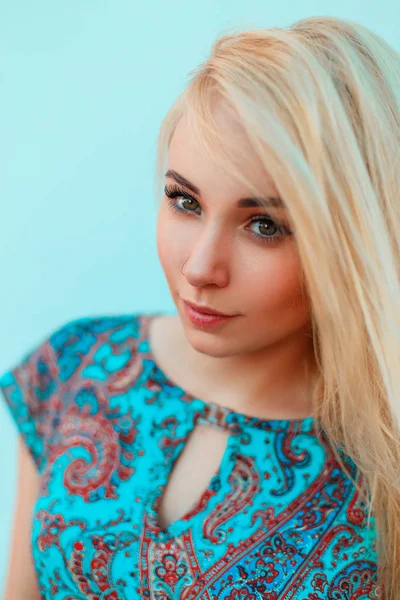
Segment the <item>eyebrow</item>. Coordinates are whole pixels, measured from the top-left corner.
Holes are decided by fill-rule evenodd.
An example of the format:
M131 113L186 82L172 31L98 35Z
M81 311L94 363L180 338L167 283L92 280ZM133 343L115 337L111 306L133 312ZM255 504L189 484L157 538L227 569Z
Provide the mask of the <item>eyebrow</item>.
M267 196L269 197L248 197L240 198L237 202L237 208L243 208L261 207L266 208L286 208L283 200L279 197ZM201 197L201 193L198 187L174 170L169 169L165 174L165 177L169 177L190 190L197 195Z

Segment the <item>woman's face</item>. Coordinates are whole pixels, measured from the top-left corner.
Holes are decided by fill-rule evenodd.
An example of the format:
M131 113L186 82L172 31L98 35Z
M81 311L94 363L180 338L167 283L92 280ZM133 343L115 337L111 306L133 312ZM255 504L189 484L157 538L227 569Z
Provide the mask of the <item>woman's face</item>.
M192 198L178 196L171 199L164 193L158 215L157 232L157 250L172 297L182 321L187 339L196 350L214 356L229 356L262 350L271 345L297 335L301 346L304 342L304 332L308 330L309 308L305 294L301 293L301 268L294 238L290 233L290 224L283 207L237 207L238 200L252 196L243 184L232 178L213 162L203 149L198 145L186 119L182 118L176 128L169 147L167 170L177 173L198 189L198 194L175 180L172 173L165 177L165 187L170 191L176 189ZM234 136L241 167L265 192L265 196L278 197L277 191L263 170L249 144L245 134L231 116L219 105L215 116L223 136ZM201 328L189 320L183 307L183 299L208 306L223 313L238 316L217 327ZM169 206L169 201L185 212L176 212Z

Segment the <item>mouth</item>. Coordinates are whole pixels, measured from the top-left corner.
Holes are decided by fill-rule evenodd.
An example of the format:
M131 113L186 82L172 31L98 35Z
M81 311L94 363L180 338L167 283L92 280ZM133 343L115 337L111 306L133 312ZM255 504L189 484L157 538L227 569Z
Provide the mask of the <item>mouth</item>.
M231 317L236 315L231 315L217 311L211 308L203 306L200 306L188 301L183 299L184 303L197 312L206 315L210 316L227 317Z
M200 310L196 309L193 304L183 300L183 307L186 317L194 326L199 327L203 330L205 328L221 326L225 325L230 322L234 317L239 315L229 315L206 312L200 312ZM200 307L201 311L205 310L204 307ZM211 310L208 307L207 310Z

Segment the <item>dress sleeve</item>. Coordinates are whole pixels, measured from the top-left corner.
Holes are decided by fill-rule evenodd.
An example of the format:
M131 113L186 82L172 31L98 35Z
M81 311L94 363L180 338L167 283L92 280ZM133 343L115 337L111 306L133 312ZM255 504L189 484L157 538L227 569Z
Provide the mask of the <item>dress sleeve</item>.
M56 352L48 338L34 349L24 355L19 363L0 376L0 392L4 398L19 432L31 455L40 473L44 470L48 456L48 447L60 406L59 381Z

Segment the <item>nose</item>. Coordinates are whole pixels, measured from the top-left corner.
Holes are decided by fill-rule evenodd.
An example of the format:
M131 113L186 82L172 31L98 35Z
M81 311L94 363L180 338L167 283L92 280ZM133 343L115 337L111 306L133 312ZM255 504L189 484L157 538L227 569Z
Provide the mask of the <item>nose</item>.
M189 250L189 254L182 268L182 273L190 284L195 287L200 287L206 285L213 284L222 287L226 286L229 280L230 243L227 235L222 236L220 231L216 228L212 231L205 231L194 240Z

